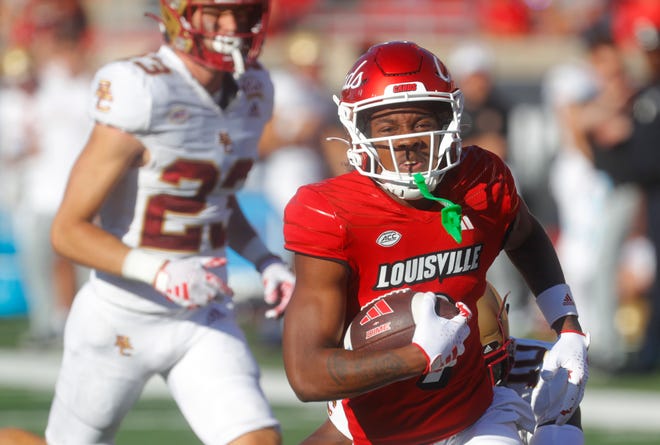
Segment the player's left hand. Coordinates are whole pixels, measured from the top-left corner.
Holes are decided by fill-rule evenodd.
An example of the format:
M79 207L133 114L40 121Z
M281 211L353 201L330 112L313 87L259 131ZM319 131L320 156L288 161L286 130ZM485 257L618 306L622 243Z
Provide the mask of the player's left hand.
M557 425L564 425L575 412L583 397L588 378L588 371L587 352L590 340L589 335L573 331L563 331L551 349L546 352L542 367L539 381L532 394L532 404L538 425L554 420Z
M227 261L225 257L202 257L194 256L186 258L175 259L165 262L154 278L153 286L169 300L184 308L193 309L207 304L217 298L229 298L233 297L233 291L224 280L214 272L213 268L225 268Z
M468 323L472 316L470 309L463 302L457 302L456 307L460 312L452 318L445 318L436 313L436 300L441 297L431 292L417 292L412 301L412 314L415 325L412 341L424 354L427 360L427 365L425 373L438 371L444 368L455 366L459 358L465 351L464 343L470 333L470 329Z
M531 404L534 414L536 427L547 424L554 424L560 416L565 395L566 395L570 385L567 370L560 367L554 375L545 374L545 377L540 377L532 392L531 399Z
M295 282L295 277L287 265L281 262L277 262L267 266L262 272L261 276L264 287L264 299L266 303L276 306L266 311L265 318L275 319L280 318L283 314L291 298Z

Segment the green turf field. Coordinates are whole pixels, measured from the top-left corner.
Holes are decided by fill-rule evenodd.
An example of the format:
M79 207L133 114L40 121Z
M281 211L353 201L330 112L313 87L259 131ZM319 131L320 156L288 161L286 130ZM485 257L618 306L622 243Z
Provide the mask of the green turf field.
M172 400L148 398L140 401L129 414L123 423L117 438L117 445L179 445L183 444L194 445L200 443L191 432ZM0 386L0 426L11 426L20 427L41 435L46 422L52 393L20 390L12 389ZM296 444L322 422L324 414L323 407L317 404L309 408L278 406L273 407L276 415L282 422L285 444Z
M164 399L143 399L134 408L125 420L117 439L117 445L195 445L200 443L189 430L185 422L172 402ZM50 399L50 393L23 391L0 387L0 426L18 426L41 434L46 421ZM324 411L317 404L310 408L274 406L275 413L282 423L284 441L284 445L295 445L323 421ZM658 445L660 441L657 433L641 433L633 431L594 431L586 429L586 445Z
M163 398L144 397L133 409L125 420L117 439L117 445L177 445L186 444L195 445L200 443L191 433L177 408L171 400ZM41 434L46 423L52 392L35 390L11 388L0 384L0 427L10 426L23 428ZM274 405L275 413L282 425L285 445L296 445L324 420L325 414L322 404L299 405ZM597 430L585 427L586 445L660 445L660 432L650 433L631 430ZM589 384L589 388L601 388L614 385L618 388L660 393L660 374L649 376L613 377L593 372ZM281 352L278 346L265 343L255 331L249 330L248 335L254 351L265 368L281 368ZM15 347L25 327L25 320L0 319L0 348ZM628 406L622 406L621 410L627 410Z

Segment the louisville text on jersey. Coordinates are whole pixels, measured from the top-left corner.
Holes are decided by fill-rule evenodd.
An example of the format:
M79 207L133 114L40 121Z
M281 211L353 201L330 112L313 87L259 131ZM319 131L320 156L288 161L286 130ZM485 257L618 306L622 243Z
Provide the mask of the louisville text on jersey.
M484 244L479 244L453 250L437 252L392 263L380 264L377 281L373 290L383 290L398 287L402 285L410 285L437 279L441 281L447 277L464 274L478 269L480 256Z

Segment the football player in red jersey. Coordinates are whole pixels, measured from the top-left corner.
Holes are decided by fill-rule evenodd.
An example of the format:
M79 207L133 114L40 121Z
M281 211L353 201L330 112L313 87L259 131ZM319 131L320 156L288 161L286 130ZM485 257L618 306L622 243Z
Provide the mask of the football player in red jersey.
M121 423L152 376L163 377L182 414L200 441L206 444L276 445L281 443L280 429L259 383L259 368L235 317L226 270L226 250L229 246L257 267L265 285L265 296L275 317L281 315L293 288L294 277L282 260L271 253L242 212L235 196L258 157L257 145L273 108L273 88L268 71L258 62L269 10L268 0L160 0L165 44L152 53L111 62L100 68L95 77L96 92L88 101L95 123L90 136L70 175L67 189L52 226L51 241L59 253L94 270L76 297L65 329L63 358L45 434L49 445L72 443L113 443Z
M340 400L347 419L346 428L355 444L428 444L432 443L519 444L518 427L534 428L530 405L508 387L492 386L484 360L476 318L476 303L486 288L486 271L503 248L524 277L546 319L559 336L542 363L545 377L562 376L568 381L557 423L565 423L581 401L588 375L587 358L588 337L581 331L575 305L549 237L519 196L511 173L499 157L477 146L462 147L460 136L462 96L443 63L432 53L411 42L396 41L375 45L359 58L349 72L337 102L339 117L350 136L348 158L355 171L322 182L301 187L286 208L284 224L285 247L295 253L296 285L284 322L284 361L289 383L302 401ZM425 304L413 311L416 326L411 345L387 351L356 352L342 349L344 331L361 306L383 294L404 286L425 294ZM462 320L448 320L435 315L433 293L449 294L469 309ZM436 335L439 330L453 335Z
M529 339L509 337L508 307L494 287L489 283L484 294L477 302L478 314L478 323L485 361L489 368L492 384L514 389L524 400L530 404L538 415L533 429L521 428L519 432L522 439L531 445L552 445L561 444L580 445L584 444L584 436L581 426L580 411L578 407L566 424L559 425L554 421L559 415L561 397L569 384L566 379L552 379L549 384L541 376L544 354L552 347L552 343ZM303 441L300 445L350 445L352 442L350 434L346 427L348 423L342 405L339 401L328 402L328 420Z

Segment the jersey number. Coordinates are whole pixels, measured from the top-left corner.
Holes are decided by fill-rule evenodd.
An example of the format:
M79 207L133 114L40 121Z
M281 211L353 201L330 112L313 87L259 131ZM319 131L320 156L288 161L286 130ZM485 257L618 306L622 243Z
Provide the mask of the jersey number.
M437 371L429 373L420 377L417 382L417 386L421 389L426 390L432 390L444 388L447 384L451 376L452 366L447 368L443 368Z
M171 71L162 61L159 57L154 56L149 58L150 64L146 64L141 61L134 61L134 63L148 74L151 75L167 74L171 72Z
M166 230L166 224L170 215L176 215L180 217L194 217L206 208L206 198L215 188L220 174L216 164L191 160L179 159L165 168L161 176L161 181L178 187L185 180L198 182L196 193L192 196L177 196L170 194L161 194L153 196L147 202L145 217L141 238L141 246L153 248L186 252L198 252L202 244L203 224L187 224L183 230L175 232ZM245 179L253 163L252 159L242 159L235 163L227 176L222 188L233 187L237 181ZM225 229L221 222L209 224L211 248L221 248L225 243Z

